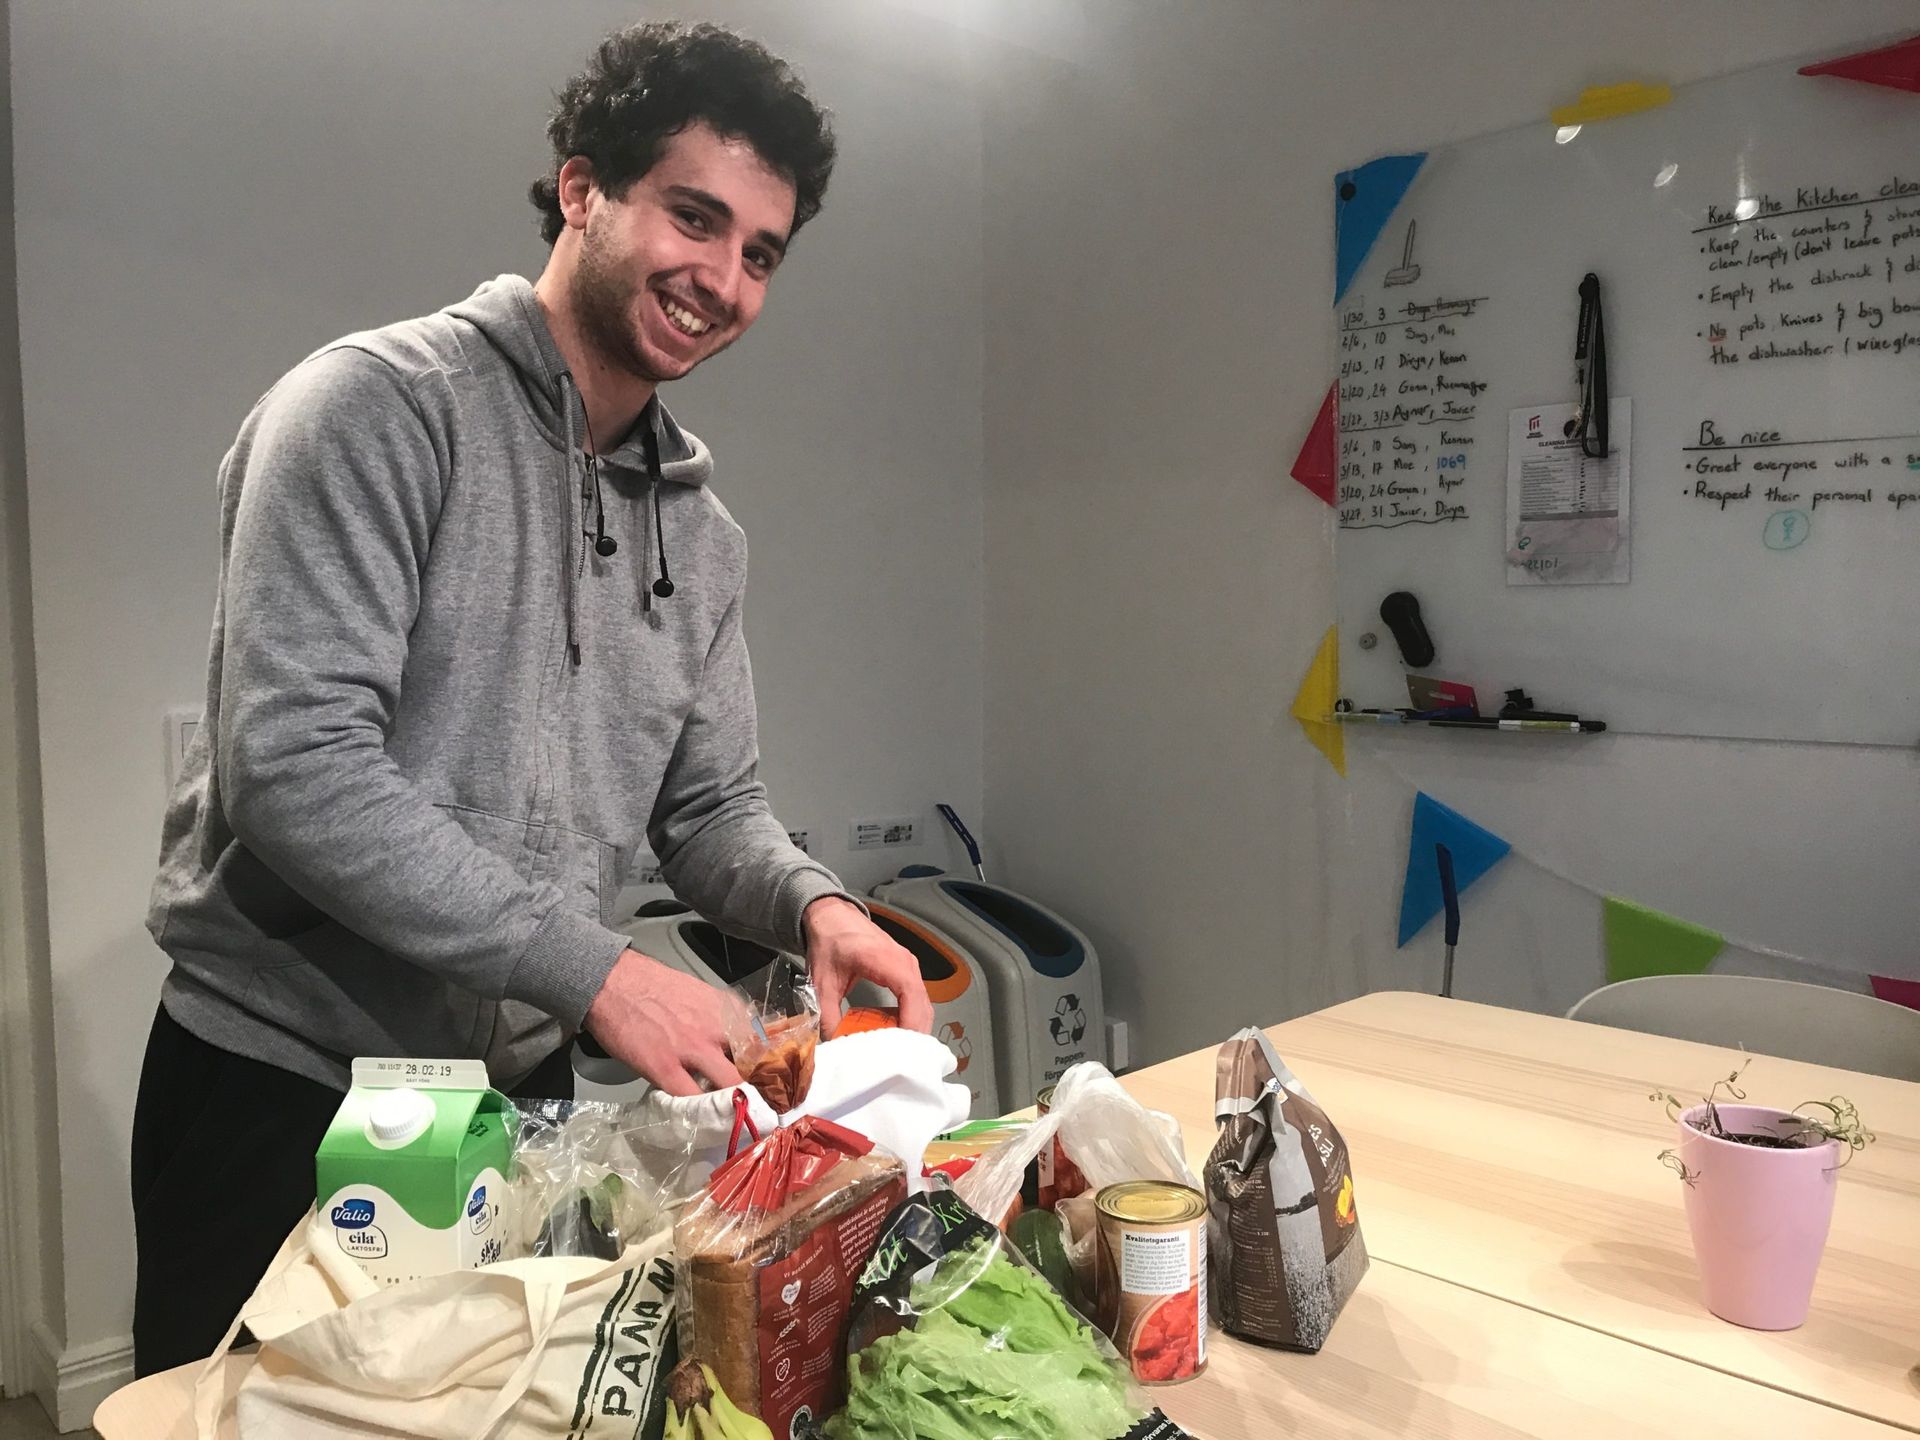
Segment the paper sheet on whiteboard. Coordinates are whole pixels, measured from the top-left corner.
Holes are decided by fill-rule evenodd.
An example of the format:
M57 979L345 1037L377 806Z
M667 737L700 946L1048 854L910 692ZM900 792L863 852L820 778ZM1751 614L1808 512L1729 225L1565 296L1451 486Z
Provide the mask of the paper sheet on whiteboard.
M1609 454L1602 459L1585 456L1578 439L1569 436L1575 408L1571 403L1513 409L1509 417L1507 507L1510 541L1507 551L1507 584L1516 586L1626 583L1630 578L1630 495L1631 401L1615 397L1609 404Z

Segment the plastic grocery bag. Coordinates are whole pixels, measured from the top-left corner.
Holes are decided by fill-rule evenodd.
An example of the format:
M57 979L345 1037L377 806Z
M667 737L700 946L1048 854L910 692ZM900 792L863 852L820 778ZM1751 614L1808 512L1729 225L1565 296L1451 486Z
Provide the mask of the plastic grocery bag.
M211 1440L229 1402L246 1440L358 1440L370 1434L408 1435L437 1440L526 1440L563 1435L579 1440L659 1440L665 1424L665 1381L677 1358L673 1264L666 1230L628 1247L612 1262L577 1257L518 1260L391 1286L375 1283L337 1246L325 1216L311 1216L291 1234L195 1384L196 1434ZM243 1324L261 1341L261 1353L231 1398L225 1394L223 1358Z
M887 1216L906 1196L906 1173L899 1159L874 1147L864 1136L818 1117L804 1117L754 1143L713 1171L706 1194L675 1226L674 1247L679 1259L680 1345L683 1355L712 1368L715 1386L738 1408L765 1421L779 1437L829 1412L838 1401L845 1327L855 1281Z
M1178 1122L1164 1113L1148 1110L1126 1092L1107 1068L1095 1062L1083 1062L1068 1069L1056 1085L1049 1112L985 1153L954 1185L958 1195L979 1215L1005 1216L1020 1193L1027 1166L1043 1154L1057 1137L1064 1155L1083 1174L1087 1188L1081 1196L1060 1202L1056 1208L1066 1231L1066 1251L1083 1294L1092 1294L1095 1232L1094 1198L1104 1186L1142 1179L1174 1181L1198 1190L1201 1183L1186 1163Z
M672 1212L701 1189L711 1168L706 1156L747 1123L730 1095L716 1094L679 1101L655 1091L640 1101L623 1103L531 1100L517 1101L518 1126L508 1187L506 1259L571 1255L612 1261L634 1243L669 1226Z
M828 1440L1168 1440L1185 1433L1145 1403L1109 1342L1075 1312L999 1233L953 1193L942 1189L908 1200L893 1213L858 1281L848 1342L848 1402L822 1429Z

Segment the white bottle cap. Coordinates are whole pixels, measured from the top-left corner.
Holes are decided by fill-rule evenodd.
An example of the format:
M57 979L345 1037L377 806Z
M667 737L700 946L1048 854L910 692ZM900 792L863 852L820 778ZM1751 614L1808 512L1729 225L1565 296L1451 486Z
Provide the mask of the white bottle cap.
M398 1148L418 1137L430 1127L436 1116L435 1104L427 1095L416 1089L400 1087L384 1091L374 1098L368 1110L367 1127L369 1139L380 1148Z

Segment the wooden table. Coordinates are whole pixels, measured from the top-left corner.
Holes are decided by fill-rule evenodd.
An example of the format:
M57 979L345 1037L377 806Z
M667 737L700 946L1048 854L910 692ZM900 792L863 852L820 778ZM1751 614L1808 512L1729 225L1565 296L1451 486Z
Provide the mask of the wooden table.
M1761 1335L1716 1320L1700 1305L1676 1179L1654 1159L1671 1134L1650 1090L1698 1091L1732 1067L1724 1053L1681 1042L1417 995L1378 994L1273 1028L1278 1048L1347 1136L1372 1269L1318 1356L1264 1350L1215 1333L1206 1374L1152 1397L1203 1440L1279 1440L1283 1437L1556 1437L1887 1437L1920 1427L1920 1087L1766 1058L1754 1060L1747 1076L1755 1100L1786 1102L1846 1092L1881 1138L1848 1169L1809 1323L1796 1333ZM1207 1050L1125 1077L1130 1091L1180 1119L1196 1168L1212 1142L1213 1051ZM191 1366L137 1383L107 1400L95 1418L105 1440L185 1440Z
M1319 1359L1355 1339L1346 1330L1370 1291L1377 1296L1410 1272L1610 1341L1608 1366L1635 1365L1612 1379L1623 1391L1649 1355L1684 1362L1685 1386L1631 1396L1648 1426L1675 1435L1748 1433L1716 1404L1703 1432L1666 1410L1694 1387L1732 1388L1784 1418L1783 1394L1920 1432L1920 1085L1764 1057L1753 1058L1743 1084L1755 1102L1791 1105L1844 1092L1879 1138L1846 1169L1808 1323L1795 1332L1757 1333L1716 1319L1702 1305L1677 1179L1654 1159L1675 1133L1649 1092L1701 1093L1741 1058L1708 1046L1415 994L1370 995L1270 1030L1281 1054L1343 1132L1352 1154L1361 1224L1375 1266ZM1204 1051L1127 1076L1127 1089L1180 1121L1196 1171L1210 1144L1214 1056ZM1581 1433L1552 1425L1522 1433ZM1557 1371L1551 1351L1532 1358Z

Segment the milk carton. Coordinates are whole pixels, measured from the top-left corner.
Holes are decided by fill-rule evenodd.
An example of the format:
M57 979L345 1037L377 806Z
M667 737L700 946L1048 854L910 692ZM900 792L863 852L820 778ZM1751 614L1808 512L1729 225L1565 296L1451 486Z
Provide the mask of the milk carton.
M484 1062L361 1058L354 1061L351 1086L316 1155L316 1198L336 1243L374 1279L388 1285L498 1261L508 1226L506 1182L518 1119L508 1099L489 1088Z

